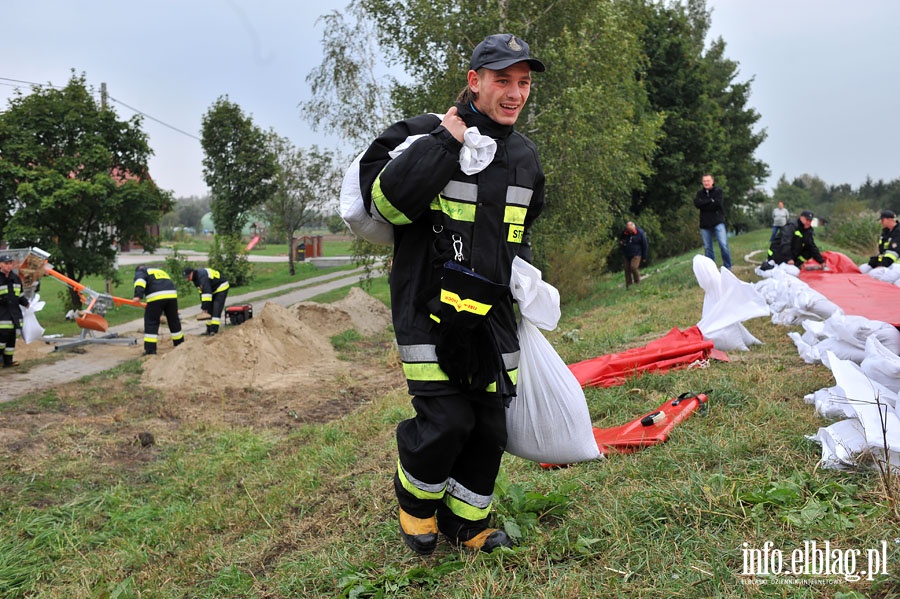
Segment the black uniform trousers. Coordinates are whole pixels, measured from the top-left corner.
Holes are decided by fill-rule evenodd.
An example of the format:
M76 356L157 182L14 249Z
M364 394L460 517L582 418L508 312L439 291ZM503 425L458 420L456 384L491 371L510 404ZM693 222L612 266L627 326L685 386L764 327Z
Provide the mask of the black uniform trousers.
M212 318L207 322L206 329L208 333L217 333L221 324L221 320L228 294L228 289L221 292L214 293L211 302L211 306L208 306L208 311Z
M157 349L157 338L162 315L165 314L169 330L173 337L173 344L176 346L183 342L183 336L179 335L182 329L179 316L177 299L171 298L147 302L144 314L144 351L149 354L155 354Z
M14 324L12 328L4 328L0 329L0 353L1 351L3 356L2 358L4 366L11 366L13 363L14 354L16 343L16 329Z
M464 488L483 496L492 496L507 438L505 407L499 398L490 399L485 395L415 396L411 402L416 411L416 417L401 422L397 428L397 439L400 464L413 478L435 486L452 478ZM439 530L448 537L464 541L476 535L487 527L489 518L467 520L452 512L442 499L419 499L405 489L395 474L395 487L400 507L409 514L419 518L428 518L436 513Z

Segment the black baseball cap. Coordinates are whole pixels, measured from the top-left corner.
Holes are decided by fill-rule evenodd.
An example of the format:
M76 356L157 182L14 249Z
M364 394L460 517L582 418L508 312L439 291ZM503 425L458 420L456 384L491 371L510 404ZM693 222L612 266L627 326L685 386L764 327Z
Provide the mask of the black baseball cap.
M12 262L15 260L14 259L11 255L7 254L3 253L5 254L0 255L0 263Z
M530 57L528 43L512 34L495 34L487 37L480 43L476 47L472 54L470 62L470 70L476 70L483 67L492 70L501 70L513 64L520 62L527 62L533 71L542 72L546 70L545 65L539 60Z
M896 219L896 215L893 211L889 210L883 210L880 215L880 219L886 219L884 218L892 219Z
M805 210L800 213L800 217L804 217L810 219L810 220L814 218L814 216L813 212L808 210Z

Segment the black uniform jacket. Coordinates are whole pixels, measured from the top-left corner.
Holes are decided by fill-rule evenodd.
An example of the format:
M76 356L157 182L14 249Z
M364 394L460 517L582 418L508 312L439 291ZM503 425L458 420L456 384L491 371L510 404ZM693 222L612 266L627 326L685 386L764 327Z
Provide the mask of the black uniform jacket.
M900 261L900 224L896 224L891 229L883 228L878 246L878 253L875 266L880 266L889 267L895 262Z
M535 144L509 126L501 126L468 106L457 105L460 118L497 142L497 151L491 163L479 173L467 176L459 168L460 143L440 124L441 118L428 114L395 123L373 142L360 160L360 181L366 207L394 225L394 255L390 278L393 324L411 393L417 395L443 395L454 391L436 368L435 352L436 334L428 305L439 293L443 263L455 260L496 284L509 285L512 261L518 254L530 262L528 230L544 206L544 177ZM496 337L508 373L514 382L517 375L519 349L512 298L508 295L492 308ZM414 135L423 135L394 160L387 153Z
M801 222L797 219L786 224L781 230L770 248L770 257L777 265L793 260L798 268L804 262L812 258L824 265L825 261L816 244L812 227L804 228Z
M27 299L23 294L22 281L15 272L10 271L7 276L0 271L0 323L11 323L13 328L21 328L23 314L20 307L30 305Z

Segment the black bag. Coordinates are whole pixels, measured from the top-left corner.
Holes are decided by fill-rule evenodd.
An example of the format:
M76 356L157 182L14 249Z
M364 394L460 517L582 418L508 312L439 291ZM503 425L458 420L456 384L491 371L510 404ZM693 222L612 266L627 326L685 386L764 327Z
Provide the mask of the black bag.
M508 285L497 284L454 261L449 261L444 264L441 282L438 313L432 316L438 321L436 351L438 363L454 385L465 391L483 391L492 383L497 382L501 393L508 387L503 384L507 377L500 350L493 332L491 310L496 303L503 300L509 293Z

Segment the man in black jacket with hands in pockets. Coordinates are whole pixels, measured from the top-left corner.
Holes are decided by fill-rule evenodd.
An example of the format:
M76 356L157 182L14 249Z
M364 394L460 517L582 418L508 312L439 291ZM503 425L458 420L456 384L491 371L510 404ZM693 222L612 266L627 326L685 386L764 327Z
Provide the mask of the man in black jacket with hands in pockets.
M726 269L731 270L732 264L728 243L725 216L724 195L722 189L715 185L713 176L709 173L702 175L702 186L695 196L694 204L700 211L700 229L704 247L704 254L715 262L715 254L713 244L714 236L719 246L723 265Z

